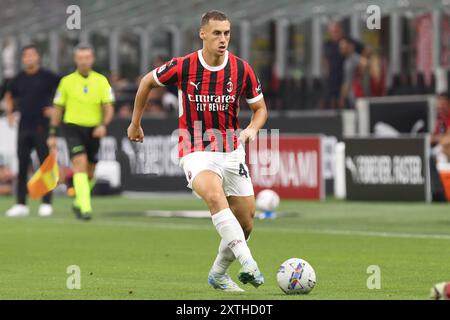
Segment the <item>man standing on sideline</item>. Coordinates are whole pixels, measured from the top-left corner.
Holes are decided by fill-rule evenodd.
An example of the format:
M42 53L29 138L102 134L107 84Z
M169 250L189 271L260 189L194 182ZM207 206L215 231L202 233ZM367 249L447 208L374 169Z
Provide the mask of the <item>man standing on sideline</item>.
M26 204L28 171L30 163L30 156L33 150L36 149L41 165L49 154L49 150L46 143L49 127L49 118L51 114L52 107L52 100L59 81L59 77L49 71L43 69L40 65L40 56L37 49L33 44L22 48L22 57L23 71L18 74L11 82L6 90L5 99L5 109L8 122L11 127L15 125L14 110L14 102L16 102L17 109L20 113L20 120L18 130L18 152L19 168L17 190L17 203L5 213L9 217L21 217L29 215L29 209ZM51 204L51 193L49 193L43 198L43 202L39 208L38 214L43 217L52 215L53 211Z
M51 120L50 135L48 139L49 148L56 148L56 132L64 115L62 131L66 139L72 163L74 173L73 178L73 183L76 195L73 210L77 218L85 221L90 220L92 211L91 202L91 191L94 185L94 175L100 144L100 138L106 136L107 128L113 117L114 113L113 105L114 97L112 89L106 77L92 70L95 60L94 49L89 45L78 45L74 52L74 58L77 70L62 79L58 87L54 102L55 108Z
M339 22L334 21L329 24L328 28L329 40L324 44L325 62L327 77L327 95L325 108L336 109L339 103L341 86L342 86L343 76L344 56L341 55L340 50L339 43L343 36L342 27Z

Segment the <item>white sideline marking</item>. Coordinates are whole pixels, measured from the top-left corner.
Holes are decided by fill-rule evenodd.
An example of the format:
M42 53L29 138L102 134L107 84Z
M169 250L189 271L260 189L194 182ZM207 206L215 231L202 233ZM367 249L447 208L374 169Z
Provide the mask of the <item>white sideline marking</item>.
M327 229L300 229L280 228L262 227L260 226L255 228L255 232L266 232L270 233L279 232L302 234L316 234L331 235L354 236L365 236L389 238L423 239L442 240L450 240L450 234L430 234L412 233L390 232L351 230ZM213 230L213 226L208 224L202 225L184 223L176 224L172 223L136 222L127 220L119 221L105 221L94 220L84 225L88 226L92 225L103 226L123 226L144 228L157 229L170 229L175 230L179 229L196 230ZM53 218L45 221L49 221L64 224L72 224L81 225L81 223L75 220L69 222L67 219ZM35 218L39 220L43 219Z
M327 229L320 230L305 230L305 233L314 233L334 235L345 235L368 236L378 237L397 238L404 238L425 239L433 239L446 240L450 240L450 235L444 234L431 234L407 233L387 232L369 231L349 230Z
M173 217L194 218L211 218L211 214L209 211L203 210L178 211L168 210L165 211L161 210L150 210L152 211L147 211L145 212L145 216L152 217Z

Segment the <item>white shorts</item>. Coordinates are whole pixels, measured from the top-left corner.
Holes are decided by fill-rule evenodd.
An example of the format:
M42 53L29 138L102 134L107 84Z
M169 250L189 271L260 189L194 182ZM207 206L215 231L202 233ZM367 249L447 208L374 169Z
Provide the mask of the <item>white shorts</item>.
M250 196L254 195L254 192L248 168L245 162L245 150L241 144L237 149L232 152L226 153L219 152L201 151L191 153L180 159L180 166L183 167L188 183L187 187L192 188L192 183L195 177L202 171L209 170L214 172L221 177L223 184L223 189L226 196Z

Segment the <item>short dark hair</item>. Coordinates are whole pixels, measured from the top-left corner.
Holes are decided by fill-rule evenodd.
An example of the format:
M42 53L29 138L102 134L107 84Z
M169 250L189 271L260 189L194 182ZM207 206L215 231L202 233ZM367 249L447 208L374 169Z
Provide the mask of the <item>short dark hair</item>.
M229 20L225 13L222 12L217 10L212 10L207 12L202 15L201 23L201 27L204 27L210 20L223 21L229 21Z
M76 47L75 45L74 52L75 52L79 50L90 50L94 53L95 51L93 47L93 46L88 43L79 43Z
M29 44L27 45L23 46L21 50L22 54L26 51L32 49L30 50L35 50L39 55L39 51L36 45L34 44Z

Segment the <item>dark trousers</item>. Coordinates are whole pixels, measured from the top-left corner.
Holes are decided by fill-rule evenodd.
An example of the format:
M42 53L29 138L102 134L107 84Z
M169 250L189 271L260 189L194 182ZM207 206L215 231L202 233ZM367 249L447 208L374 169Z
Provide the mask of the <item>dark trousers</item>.
M26 204L27 187L28 177L28 170L31 163L31 154L34 148L38 155L41 165L49 154L49 150L47 144L48 131L41 127L35 130L21 127L20 126L18 134L18 153L19 167L17 191L17 204ZM51 203L51 193L49 193L43 197L42 202L49 204Z

